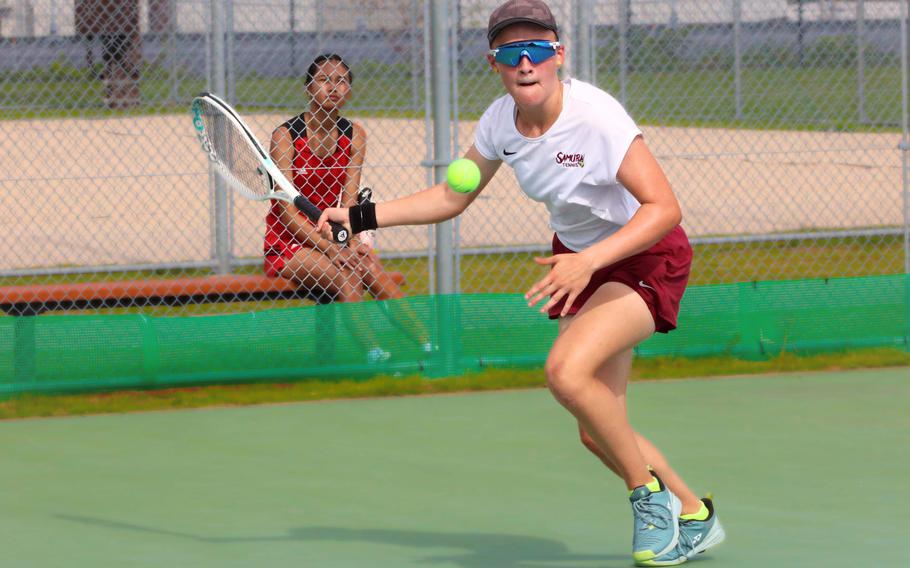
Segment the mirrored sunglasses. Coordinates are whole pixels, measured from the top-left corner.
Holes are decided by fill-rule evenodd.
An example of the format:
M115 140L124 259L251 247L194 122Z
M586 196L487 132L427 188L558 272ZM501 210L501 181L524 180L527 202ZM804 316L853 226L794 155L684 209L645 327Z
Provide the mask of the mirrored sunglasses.
M489 50L489 55L493 56L496 62L515 67L519 65L521 58L526 56L534 64L538 64L548 59L556 54L557 49L560 45L559 41L555 41L533 40L535 41L522 41L505 44L493 49Z

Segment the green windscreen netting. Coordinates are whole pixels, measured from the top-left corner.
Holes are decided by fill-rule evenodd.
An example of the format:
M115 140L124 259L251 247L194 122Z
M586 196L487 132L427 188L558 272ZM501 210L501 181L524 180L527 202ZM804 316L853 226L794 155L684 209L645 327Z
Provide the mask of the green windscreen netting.
M262 380L297 380L310 377L355 378L377 374L420 373L433 377L455 375L489 366L541 366L556 334L556 323L526 306L521 294L470 294L448 296L420 296L399 300L276 309L241 314L206 316L152 317L142 314L96 315L54 315L0 318L0 393L155 387ZM686 356L727 355L757 359L784 351L813 352L872 346L907 347L910 334L910 276L891 276L730 284L689 288L684 299L678 330L667 335L657 334L638 348L639 356Z

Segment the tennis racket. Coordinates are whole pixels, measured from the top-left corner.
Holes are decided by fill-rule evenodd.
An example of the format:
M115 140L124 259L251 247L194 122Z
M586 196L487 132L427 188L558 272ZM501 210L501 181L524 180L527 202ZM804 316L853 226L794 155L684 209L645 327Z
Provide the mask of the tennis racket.
M193 124L200 142L215 170L231 188L244 197L252 200L261 201L276 199L291 203L314 223L318 221L322 210L299 193L281 171L252 133L250 129L231 106L212 93L204 92L197 96L192 103ZM335 222L330 222L333 238L338 244L347 244L350 234L344 226Z

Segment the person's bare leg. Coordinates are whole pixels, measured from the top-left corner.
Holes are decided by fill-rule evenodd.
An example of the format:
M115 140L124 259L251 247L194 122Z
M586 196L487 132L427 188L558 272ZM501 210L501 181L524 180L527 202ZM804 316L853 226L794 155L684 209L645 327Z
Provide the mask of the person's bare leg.
M643 455L656 474L682 502L681 515L690 515L691 517L680 523L680 531L686 530L691 548L685 550L687 558L691 558L698 554L716 546L725 540L725 532L719 520L714 515L713 503L709 501L703 502L695 495L678 474L668 463L665 457L659 449L645 437L636 432L636 440ZM621 398L625 407L627 380L617 381L624 369L627 377L631 370L632 352L630 350L606 362L600 369L599 376L608 386L622 392ZM615 473L617 468L608 454L599 448L592 438L588 435L579 423L579 432L583 445ZM559 323L564 326L572 323L568 317ZM704 516L694 516L700 513Z
M648 464L683 503L682 514L695 514L701 509L702 502L691 490L684 481L669 464L661 452L646 438L636 432L636 440ZM586 448L594 454L605 466L618 475L617 469L610 459L596 444L579 424L579 430L582 442Z
M378 258L372 254L362 259L363 275L364 284L376 300L393 299L397 299L405 296L396 282L395 282L390 273L385 270Z
M612 466L628 488L633 517L632 557L637 565L675 565L685 561L687 557L678 552L682 503L656 472L652 475L635 433L627 418L625 403L625 387L629 373L629 350L653 334L655 324L647 305L635 291L622 283L608 282L599 287L567 325L562 325L546 365L547 384L559 402L571 412L606 458L605 463ZM613 365L605 365L612 360L619 362Z
M678 474L669 464L665 457L656 446L640 433L634 432L640 450L647 463L683 503L683 514L690 514L698 512L702 505L700 499L695 495ZM597 374L599 379L618 395L624 408L626 408L626 392L633 356L632 350L629 349L607 360L598 370ZM579 424L579 431L582 443L590 451L610 470L619 475L616 466ZM571 325L571 315L559 321L561 328Z
M574 317L571 325L563 326L547 360L545 368L548 386L557 400L570 411L599 447L609 456L618 474L630 490L651 482L652 477L627 417L622 397L598 378L598 370L608 360L628 350L654 333L654 322L644 301L631 289L623 284L608 282L597 290Z
M281 277L292 280L307 288L321 288L338 296L339 301L346 302L354 302L363 300L363 288L358 278L352 272L339 269L326 255L317 250L304 247L297 251L292 258L286 260L284 268L278 273Z
M399 286L384 268L376 255L372 254L363 259L363 283L376 300L397 299L403 298L404 294ZM430 346L430 336L422 319L417 316L407 303L395 303L389 305L388 315L391 323L400 329L414 341L427 350Z
M318 287L337 295L339 302L358 302L363 300L364 294L363 283L359 275L352 271L339 269L326 255L312 248L301 248L294 256L286 261L285 266L279 275L296 282L305 287L311 288ZM343 318L352 338L365 349L370 350L380 347L380 342L372 327L359 325L355 321Z

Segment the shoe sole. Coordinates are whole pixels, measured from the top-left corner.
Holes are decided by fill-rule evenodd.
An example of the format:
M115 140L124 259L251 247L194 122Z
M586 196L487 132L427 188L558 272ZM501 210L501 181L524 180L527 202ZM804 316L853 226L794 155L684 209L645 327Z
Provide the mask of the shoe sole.
M682 564L687 562L688 558L685 556L681 556L676 559L669 561L647 561L636 564L638 566L647 566L651 567L656 566L674 566Z
M688 554L688 558L691 558L697 555L705 552L709 549L719 544L725 540L725 532L719 520L716 520L714 524L703 541L698 545Z
M671 492L671 504L672 518L674 522L674 535L669 545L659 552L655 554L651 559L643 560L635 560L633 555L633 559L636 565L641 566L663 566L680 564L686 561L687 556L682 556L680 561L668 564L662 563L656 564L653 559L661 556L671 551L677 546L679 538L679 517L681 513L682 505L681 501Z

